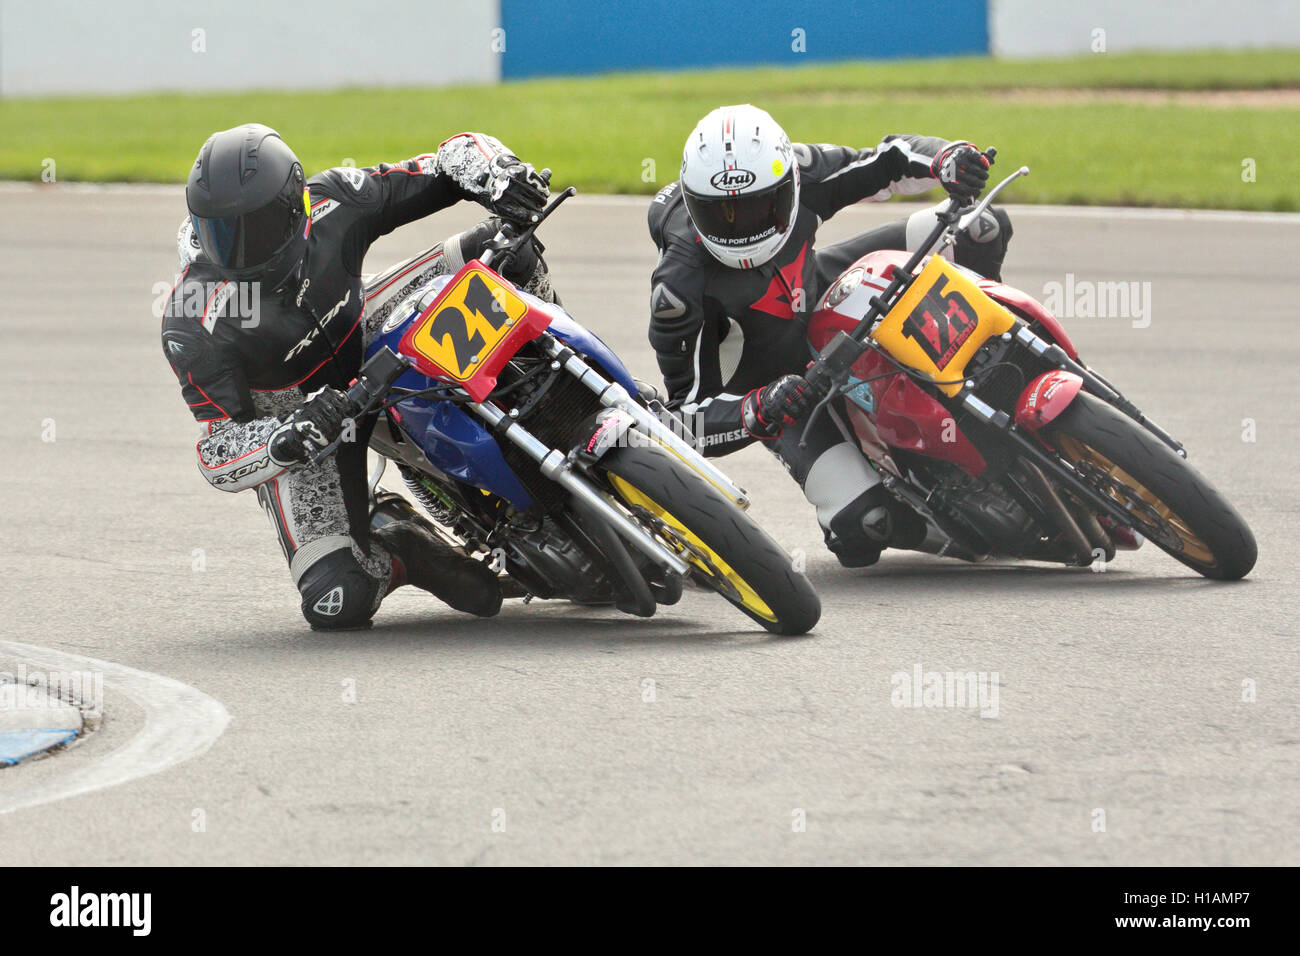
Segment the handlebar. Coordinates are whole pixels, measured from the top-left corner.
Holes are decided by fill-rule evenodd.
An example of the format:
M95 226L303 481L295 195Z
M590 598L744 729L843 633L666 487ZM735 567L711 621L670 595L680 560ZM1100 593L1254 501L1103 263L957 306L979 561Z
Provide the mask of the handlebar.
M348 400L350 417L357 419L367 414L380 404L398 379L412 366L411 361L383 346L364 364L345 393ZM531 238L538 226L566 200L577 193L576 187L568 187L558 195L520 231L516 231L516 224L506 219L479 259L485 266L501 255L509 256ZM308 457L315 463L333 453L339 443L339 439ZM550 169L544 169L540 175L548 183L551 176Z
M931 233L912 254L904 266L895 270L893 278L884 291L870 299L869 308L852 333L838 332L822 351L805 375L815 392L822 396L807 420L800 441L802 447L816 418L837 392L837 384L846 378L854 362L870 347L869 336L877 321L893 306L901 292L912 280L915 271L922 261L940 246L947 249L986 210L996 196L1015 179L1029 174L1028 167L1022 166L987 193L979 204L967 212L962 212L964 201L954 196L936 214L937 222ZM983 154L992 166L997 150L990 146Z
M522 231L516 232L514 224L504 220L497 233L490 242L488 248L478 259L485 265L489 265L500 255L511 255L532 237L537 228L567 199L577 194L577 188L570 186L555 197Z
M346 391L353 419L365 415L381 402L395 382L413 363L384 346L364 363L356 378ZM479 258L486 266L500 255L508 255L528 241L540 224L566 200L577 193L576 187L568 187L558 195L539 213L533 216L530 223L521 231L516 231L515 224L505 220L487 249ZM551 173L549 169L541 172L543 179L549 182ZM333 450L334 445L320 453L321 458Z
M980 203L973 209L961 215L956 228L948 231L942 241L945 247L955 242L957 235L964 231L985 212L999 193L1017 178L1029 175L1030 169L1026 166L1021 166L986 193Z
M349 405L348 416L355 421L368 413L381 402L397 379L411 367L411 362L384 346L362 365L355 380L344 393ZM336 439L327 446L309 454L308 460L314 464L334 453L342 439Z
M353 418L364 414L385 397L394 382L411 366L411 361L383 346L361 368L357 377L345 394L353 406Z

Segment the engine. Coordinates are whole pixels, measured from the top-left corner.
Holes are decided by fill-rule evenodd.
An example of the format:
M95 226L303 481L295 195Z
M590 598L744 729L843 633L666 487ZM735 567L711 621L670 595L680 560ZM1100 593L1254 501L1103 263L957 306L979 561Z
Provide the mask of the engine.
M546 517L529 531L514 525L506 535L493 537L493 548L501 548L505 554L505 570L533 595L543 598L563 597L578 603L596 604L611 602L612 589L608 580L598 565L552 517Z
M961 472L941 480L930 497L931 503L955 513L987 542L995 553L1021 553L1034 547L1040 537L1039 530L1029 514L999 482L970 477Z

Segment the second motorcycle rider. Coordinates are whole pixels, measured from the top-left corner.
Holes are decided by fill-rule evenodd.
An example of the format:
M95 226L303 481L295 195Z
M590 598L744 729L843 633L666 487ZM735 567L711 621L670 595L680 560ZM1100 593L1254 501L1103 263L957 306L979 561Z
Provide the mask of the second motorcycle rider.
M914 249L935 225L934 209L927 209L822 250L813 249L817 229L840 209L862 200L882 201L896 194L916 194L941 185L953 196L974 198L987 182L988 160L971 143L914 135L888 135L874 149L793 143L768 113L749 104L718 108L702 119L685 142L681 179L661 189L650 205L649 228L660 254L652 279L650 336L667 389L670 407L686 418L708 455L726 454L759 439L778 456L816 510L828 547L846 567L874 564L884 546L915 547L925 537L925 521L888 494L836 413L821 417L801 449L802 420L812 404L807 383L800 375L811 358L806 336L809 314L829 284L862 255L879 249ZM997 279L1012 231L1005 212L992 206L956 246L955 262Z

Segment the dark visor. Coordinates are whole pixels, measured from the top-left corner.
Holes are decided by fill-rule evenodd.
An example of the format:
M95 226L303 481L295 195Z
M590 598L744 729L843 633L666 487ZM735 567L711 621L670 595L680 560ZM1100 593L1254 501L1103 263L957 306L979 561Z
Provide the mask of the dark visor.
M303 225L305 214L300 191L287 196L284 192L260 208L244 215L224 218L191 217L203 251L217 266L231 270L253 269L267 264Z
M795 190L794 177L788 174L782 181L762 192L732 197L700 197L686 190L685 200L694 225L704 238L723 246L743 247L759 241L785 229L789 225L793 212Z

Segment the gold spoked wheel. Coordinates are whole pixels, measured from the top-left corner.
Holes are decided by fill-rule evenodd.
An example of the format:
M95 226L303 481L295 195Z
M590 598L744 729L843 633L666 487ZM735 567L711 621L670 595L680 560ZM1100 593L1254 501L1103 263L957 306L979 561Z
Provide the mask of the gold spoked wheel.
M1043 434L1066 462L1070 463L1083 481L1126 513L1128 523L1166 553L1206 577L1224 580L1237 580L1251 571L1258 556L1252 531L1230 503L1185 459L1128 416L1087 392L1081 392Z
M762 619L775 623L778 619L771 609L733 568L669 511L629 482L612 474L609 479L619 495L661 539L681 555L700 572L728 599L743 606Z
M681 460L648 441L614 448L598 464L609 490L639 524L689 565L691 577L714 591L768 631L785 635L802 634L814 627L820 615L820 602L808 579L796 567L789 554L728 498Z
M1218 562L1211 550L1180 517L1143 485L1104 455L1071 436L1063 435L1060 442L1062 453L1081 474L1129 513L1135 525L1148 537L1163 547L1181 551L1188 559L1211 568Z

